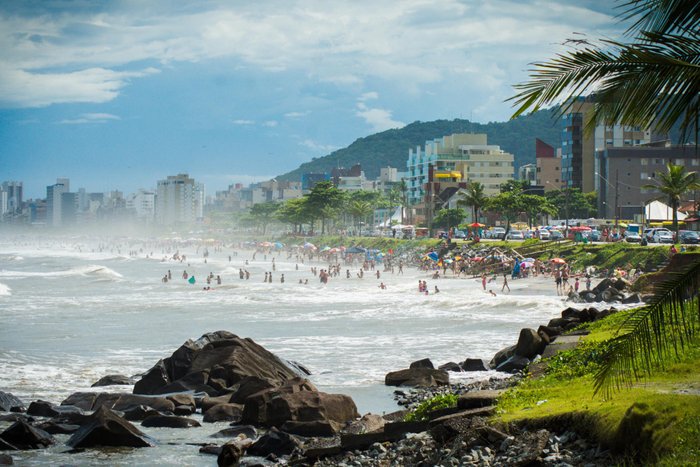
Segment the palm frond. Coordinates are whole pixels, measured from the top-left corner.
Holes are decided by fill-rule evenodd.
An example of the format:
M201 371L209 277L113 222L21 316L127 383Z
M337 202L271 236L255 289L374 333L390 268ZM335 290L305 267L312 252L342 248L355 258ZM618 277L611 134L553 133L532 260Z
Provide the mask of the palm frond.
M698 287L700 283L700 255L692 264L679 272L667 274L668 278L656 287L655 296L651 303L633 312L620 327L617 336L611 340L602 358L603 363L599 372L595 375L594 394L602 391L605 396L609 396L615 391L628 386L659 368L663 368L670 361L678 358L682 350L689 345L690 341L700 328L700 300L698 296Z
M663 33L678 31L692 31L697 30L700 24L700 4L695 0L630 0L620 5L622 12L618 17L623 21L634 20L633 24L628 28L627 33L634 33L640 30L653 31Z

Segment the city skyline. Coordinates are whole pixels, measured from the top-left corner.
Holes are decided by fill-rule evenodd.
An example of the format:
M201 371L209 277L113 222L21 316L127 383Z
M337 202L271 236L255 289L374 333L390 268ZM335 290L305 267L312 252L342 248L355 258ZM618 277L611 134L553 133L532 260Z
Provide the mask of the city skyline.
M403 2L330 4L304 1L283 5L277 2L206 2L166 3L5 2L0 5L0 41L0 136L4 143L0 153L0 179L24 181L25 198L45 197L46 186L65 176L89 191L155 189L155 181L174 173L188 173L205 184L208 194L226 188L229 184L261 181L293 169L315 157L321 157L361 137L416 121L461 118L482 122L507 120L513 110L505 101L512 93L511 85L525 79L528 63L554 55L570 37L619 37L622 31L612 6L598 2L493 1L486 4L448 0L434 2L414 1Z

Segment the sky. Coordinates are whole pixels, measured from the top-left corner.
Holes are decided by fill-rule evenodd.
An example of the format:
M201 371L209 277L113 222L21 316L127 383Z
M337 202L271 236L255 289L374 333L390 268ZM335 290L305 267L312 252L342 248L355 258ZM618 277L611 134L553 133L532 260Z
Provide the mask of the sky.
M505 100L514 94L513 84L525 81L530 63L545 60L564 50L567 38L620 38L623 29L610 2L603 0L392 0L178 1L0 0L0 180L23 181L25 198L43 197L58 177L69 177L73 191L82 186L90 192L153 190L158 180L183 172L204 183L208 195L234 184L266 180L352 143L355 139L417 121L464 118L483 123L508 120L514 109Z

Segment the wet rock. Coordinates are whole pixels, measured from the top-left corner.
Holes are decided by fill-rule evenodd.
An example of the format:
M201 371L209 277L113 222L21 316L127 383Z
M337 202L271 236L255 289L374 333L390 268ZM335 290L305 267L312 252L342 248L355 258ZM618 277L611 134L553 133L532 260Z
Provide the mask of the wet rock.
M353 433L357 434L374 432L382 430L386 424L386 420L384 417L370 413L364 415L358 420L352 421L342 429L342 433L346 434Z
M119 411L124 411L137 406L142 405L153 409L160 412L173 412L175 406L172 401L164 397L157 397L132 394L120 394L111 407L107 404L103 404L110 408Z
M217 465L220 467L236 467L240 465L240 460L243 455L243 451L239 445L235 443L227 443L221 447L221 449L217 459Z
M147 427L155 427L178 428L184 428L201 427L201 424L196 420L189 418L173 416L156 415L145 419L142 423L142 426Z
M227 394L213 397L211 396L207 396L203 397L200 403L201 412L204 413L213 407L220 404L226 404L231 402L231 394Z
M232 427L221 430L211 435L211 437L216 438L232 438L236 437L243 436L247 438L254 439L257 435L257 430L251 425L238 425Z
M279 427L283 432L306 437L329 437L335 435L339 430L339 426L327 420L318 420L314 421L286 421Z
M417 361L412 362L409 366L410 369L417 368L425 368L434 369L434 365L433 364L429 358L425 358Z
M29 423L33 422L34 418L18 413L9 413L11 414L0 415L0 422L15 422L21 420L27 421Z
M638 303L643 301L641 296L637 293L634 293L622 299L622 304L631 304Z
M194 412L193 408L187 405L179 405L175 407L173 411L174 415L181 416L187 416L193 414Z
M170 400L176 407L181 406L187 406L191 408L193 413L195 411L197 406L194 396L191 394L173 394L171 395L167 395L166 399Z
M85 415L83 410L75 406L63 405L57 406L45 401L39 400L37 401L33 401L29 406L27 410L28 415L54 418L58 417L78 419L82 419Z
M24 405L22 401L11 393L0 391L0 411L11 412L23 412L26 410Z
M297 372L298 376L303 377L309 376L312 374L310 370L298 362L294 361L287 360L286 362L293 370Z
M44 430L34 427L23 420L16 422L0 434L0 439L12 446L18 450L41 449L45 448L55 443L55 441L51 435Z
M90 416L88 420L66 443L73 448L86 448L100 446L148 447L153 445L152 439L143 433L130 423L116 415L113 411L105 407L101 407Z
M13 459L10 455L4 454L0 454L0 465L12 465L14 464Z
M221 446L213 444L208 444L203 446L199 448L199 453L206 454L210 454L218 456L220 454L221 450Z
M509 358L514 355L516 346L512 345L501 350L496 353L492 359L489 364L490 368L496 368L505 361Z
M204 414L203 421L207 423L226 421L237 422L242 419L244 406L239 404L227 403L225 404L218 404L208 409Z
M534 329L525 328L520 331L519 338L515 350L515 355L531 359L542 353L546 344Z
M508 373L515 373L523 370L529 365L530 361L528 358L518 355L514 355L499 365L496 370Z
M459 372L463 371L461 366L458 363L454 362L448 362L438 367L439 370L450 371L455 372Z
M123 411L123 416L126 420L131 421L141 421L146 419L150 417L161 415L159 412L149 407L142 405L133 406Z
M390 386L397 386L428 387L445 385L449 385L449 376L447 372L443 370L437 370L426 368L410 368L388 373L385 377L385 385Z
M300 441L296 438L273 427L269 432L262 437L248 448L247 454L251 455L264 457L273 454L277 456L289 455L297 448L301 446Z
M96 387L116 385L130 385L134 383L131 378L124 375L106 375L90 386L92 387Z
M54 421L48 421L37 425L37 428L41 429L52 435L57 434L72 434L80 428L80 425L74 424L58 423Z
M230 396L230 402L243 404L247 398L253 394L269 389L272 389L278 386L267 380L253 376L249 376L244 378L232 387L233 392ZM306 384L309 386L309 390L317 390L310 382Z
M62 406L74 406L86 411L92 410L96 400L100 394L92 392L76 392L67 397L64 401L60 402Z
M463 371L485 371L489 370L488 363L481 359L468 358L462 363L461 367Z

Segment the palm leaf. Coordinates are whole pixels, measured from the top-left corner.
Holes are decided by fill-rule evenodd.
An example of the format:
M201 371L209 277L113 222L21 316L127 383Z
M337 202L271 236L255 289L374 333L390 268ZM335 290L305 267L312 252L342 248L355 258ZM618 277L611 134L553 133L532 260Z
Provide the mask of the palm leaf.
M633 312L620 327L616 336L609 342L609 346L602 357L603 364L595 376L594 393L602 392L606 396L643 378L672 360L678 359L682 350L689 345L691 340L700 328L700 301L698 297L698 286L700 282L700 256L692 264L679 272L667 274L667 279L656 287L654 298L650 304Z
M619 6L624 10L619 16L622 21L636 20L626 32L631 33L641 30L652 31L663 33L678 31L692 31L697 30L700 24L700 3L695 0L631 0Z

